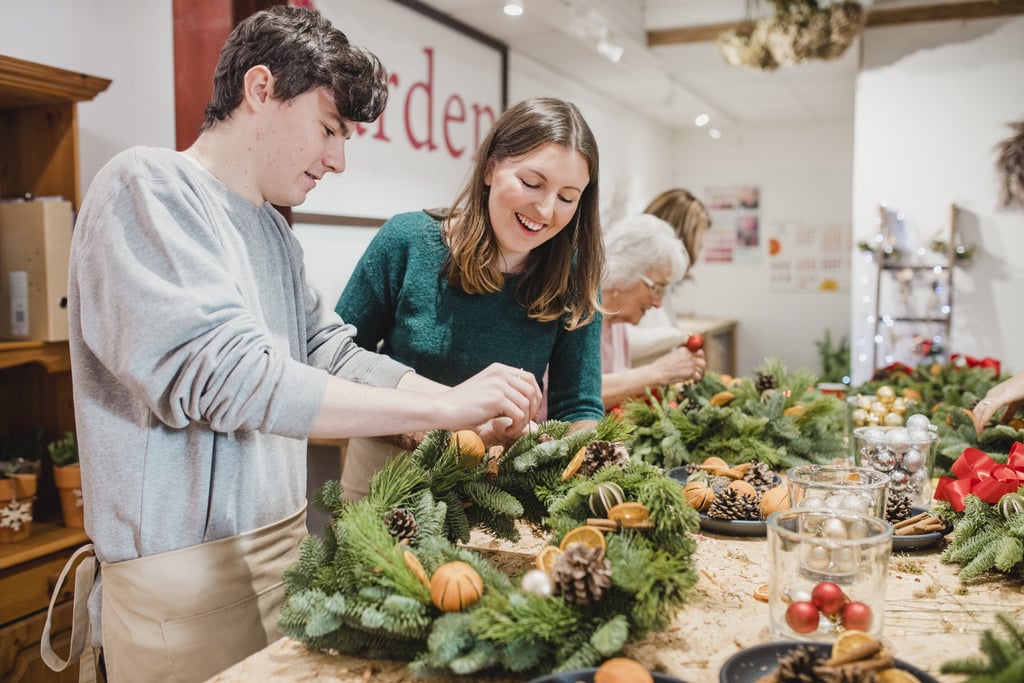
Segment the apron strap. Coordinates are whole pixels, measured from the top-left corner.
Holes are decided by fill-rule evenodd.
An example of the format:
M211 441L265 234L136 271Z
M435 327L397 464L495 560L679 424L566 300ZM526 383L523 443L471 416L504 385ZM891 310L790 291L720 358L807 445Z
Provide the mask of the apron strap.
M51 597L40 644L41 658L51 670L58 672L62 671L75 662L80 660L79 678L80 683L95 683L95 658L91 642L91 625L87 605L98 567L93 551L94 545L89 543L76 550L68 560L59 577ZM61 658L53 649L51 642L51 632L53 612L58 597L67 575L77 559L85 553L90 553L82 561L76 571L73 604L72 631L69 656L67 660Z

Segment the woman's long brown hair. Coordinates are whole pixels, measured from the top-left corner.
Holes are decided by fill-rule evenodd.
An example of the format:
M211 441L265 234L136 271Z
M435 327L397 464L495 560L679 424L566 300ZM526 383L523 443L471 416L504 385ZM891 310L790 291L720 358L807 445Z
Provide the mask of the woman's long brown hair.
M572 330L593 320L599 308L598 300L604 257L598 193L599 170L597 145L591 130L574 104L554 98L531 98L515 105L500 117L480 146L471 177L447 215L431 214L442 218L449 248L441 273L451 285L473 295L501 291L505 276L500 269L499 248L490 220L488 208L489 191L485 179L489 165L504 159L524 156L548 142L563 145L582 154L588 163L589 181L581 196L575 215L558 235L528 254L516 294L530 317L543 322L564 319L566 328Z

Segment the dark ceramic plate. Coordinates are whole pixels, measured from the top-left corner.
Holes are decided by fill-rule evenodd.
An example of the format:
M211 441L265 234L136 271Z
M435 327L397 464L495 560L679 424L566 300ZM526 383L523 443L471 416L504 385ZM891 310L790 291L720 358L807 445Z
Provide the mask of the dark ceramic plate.
M528 683L593 683L596 668L589 668L574 671L550 674L533 679ZM657 672L652 672L653 679L657 683L686 683L680 679Z
M702 513L699 515L700 521L700 527L703 531L723 535L753 537L767 537L767 524L762 520L727 520L712 518Z
M946 535L953 529L953 525L947 521L946 526L943 530L936 531L923 534L899 536L894 533L893 538L893 550L905 552L921 550L929 548L935 545ZM926 511L926 508L913 507L911 515L915 515Z
M753 683L776 668L780 657L796 646L801 645L822 652L826 657L831 649L831 645L826 643L817 643L790 641L764 644L745 649L731 656L719 671L719 683ZM922 683L938 683L937 679L921 670L897 658L895 662L896 667L913 675Z
M712 518L702 513L699 515L700 521L700 528L704 531L722 535L756 537L766 537L766 523L762 520L727 520ZM682 484L686 483L687 476L686 467L673 467L666 471L666 475ZM781 477L777 476L777 481L781 482Z

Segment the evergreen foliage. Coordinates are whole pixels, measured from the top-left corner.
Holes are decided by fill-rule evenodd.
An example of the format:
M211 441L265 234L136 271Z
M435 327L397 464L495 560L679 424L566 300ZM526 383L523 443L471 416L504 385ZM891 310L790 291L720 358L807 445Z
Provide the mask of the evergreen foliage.
M823 339L815 342L821 367L820 372L820 380L824 382L841 383L848 383L850 372L850 348L848 339L844 336L837 342L833 342L830 328L826 329Z
M1018 683L1024 680L1024 629L1015 625L1008 614L997 613L996 618L1008 637L1000 638L990 629L986 629L980 641L980 649L987 658L976 658L948 661L942 664L941 672L947 674L959 674L969 676L963 683Z
M285 572L286 596L279 623L283 632L318 650L409 660L414 675L448 677L494 670L539 674L593 666L620 651L629 640L666 626L697 580L692 558L696 546L697 514L683 499L681 487L654 465L633 458L623 466L609 465L588 477L561 478L574 454L591 442L628 440L634 426L611 415L594 429L568 434L569 423L547 422L514 443L496 461L466 466L448 431L432 431L409 457L392 460L372 479L368 498L357 502L341 502L338 482L328 482L313 498L318 507L330 513L333 520L320 537L309 537L301 544L299 561ZM471 528L485 528L498 537L515 538L517 519L548 526L554 542L592 516L587 503L589 494L604 480L619 483L628 499L648 507L655 528L606 533L607 557L612 569L612 585L600 600L581 607L556 596L540 596L521 591L518 578L507 577L478 554L456 544L468 539ZM443 613L431 602L430 592L412 570L417 562L429 577L442 564L455 560L469 563L479 574L485 587L481 600L463 612ZM387 515L402 507L416 519L418 534L398 544L388 531Z
M817 378L807 370L788 371L779 359L767 359L756 374L774 376L777 387L761 391L752 379L730 379L709 371L700 383L679 387L664 387L657 391L649 391L644 399L632 399L622 406L622 416L636 427L627 444L632 456L666 469L690 463L699 464L709 457L720 457L728 463L762 462L777 470L803 464L831 462L834 458L846 456L845 433L846 406L841 400L816 390ZM725 390L735 395L734 400L723 406L712 405L712 398Z
M1024 513L1016 513L1006 520L996 511L996 507L973 495L965 497L965 510L960 513L954 511L948 503L941 503L939 509L943 516L954 521L956 529L953 539L940 556L941 561L964 565L959 574L960 581L968 581L988 571L994 570L1024 579ZM1017 492L1024 494L1024 485Z

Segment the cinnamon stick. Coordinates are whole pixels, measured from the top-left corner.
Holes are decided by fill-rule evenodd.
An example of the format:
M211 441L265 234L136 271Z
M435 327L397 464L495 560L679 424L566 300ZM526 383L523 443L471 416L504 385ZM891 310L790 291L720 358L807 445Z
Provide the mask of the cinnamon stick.
M910 526L932 515L928 512L923 512L896 523L893 525L894 529L898 529Z

